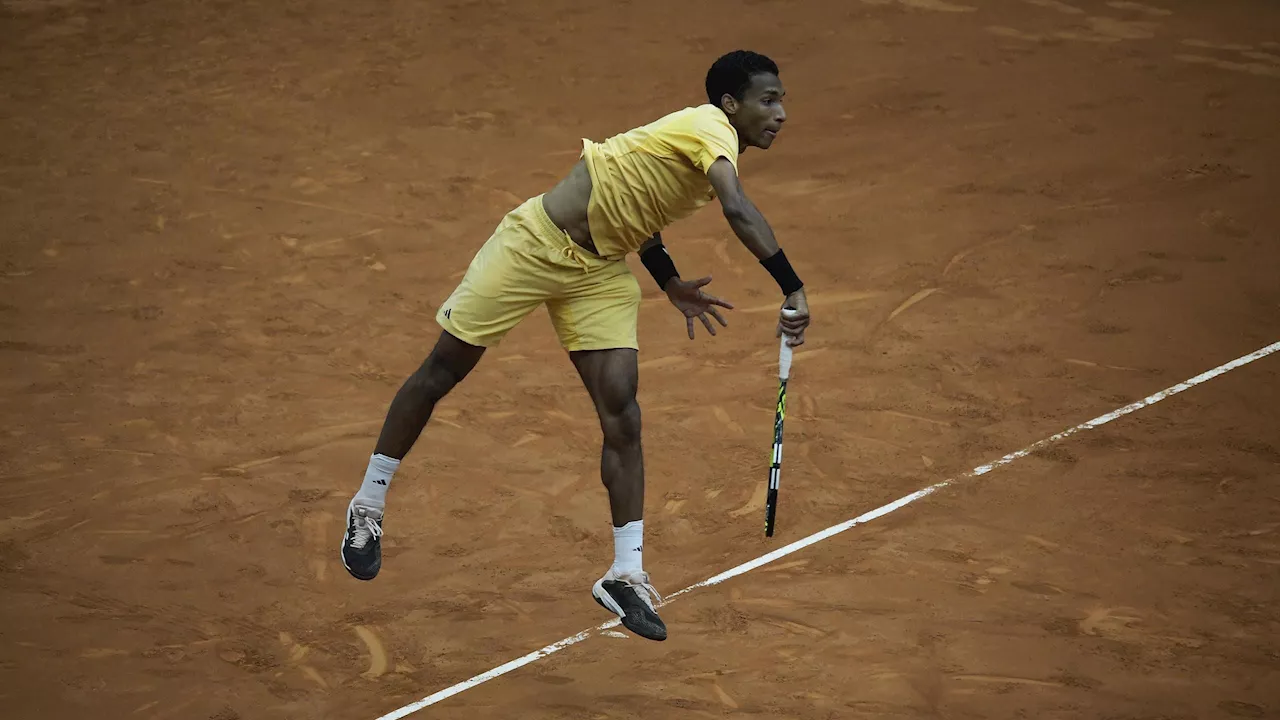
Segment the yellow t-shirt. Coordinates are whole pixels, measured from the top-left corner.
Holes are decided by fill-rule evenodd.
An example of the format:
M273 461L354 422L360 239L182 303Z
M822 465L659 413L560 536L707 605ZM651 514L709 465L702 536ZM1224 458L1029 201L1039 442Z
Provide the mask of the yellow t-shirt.
M729 159L737 172L739 145L737 133L722 110L709 104L679 110L648 124L598 143L584 138L582 153L593 181L593 189L588 209L588 219L593 241L603 257L620 257L637 250L645 241L672 223L689 215L714 199L715 194L705 173L720 156Z

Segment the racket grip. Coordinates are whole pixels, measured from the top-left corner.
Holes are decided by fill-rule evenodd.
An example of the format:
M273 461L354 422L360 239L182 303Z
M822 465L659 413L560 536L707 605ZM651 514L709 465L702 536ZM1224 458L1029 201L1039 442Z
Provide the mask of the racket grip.
M787 344L788 337L784 335L780 342L779 361L779 378L783 380L788 380L793 356L793 348Z
M780 343L779 366L779 378L783 380L789 379L790 372L793 354L793 349L788 343L788 336L783 333ZM785 317L793 317L798 314L797 311L787 308L783 308L780 313Z

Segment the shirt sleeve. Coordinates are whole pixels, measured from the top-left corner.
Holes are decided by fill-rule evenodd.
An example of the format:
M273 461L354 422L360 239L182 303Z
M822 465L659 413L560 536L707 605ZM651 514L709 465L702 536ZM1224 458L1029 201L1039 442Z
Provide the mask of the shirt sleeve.
M738 141L736 132L722 112L710 105L689 111L672 124L668 139L675 151L688 159L704 173L708 172L712 164L720 157L725 157L732 163L736 173L738 166Z

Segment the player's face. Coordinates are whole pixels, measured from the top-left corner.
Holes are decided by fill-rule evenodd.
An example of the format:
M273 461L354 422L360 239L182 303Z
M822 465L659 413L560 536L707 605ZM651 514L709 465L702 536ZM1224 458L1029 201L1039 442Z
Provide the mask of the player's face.
M782 102L785 92L778 76L771 73L760 73L753 76L744 94L743 100L737 103L737 111L733 117L733 124L738 131L740 139L745 145L768 149L780 131L786 119L786 115Z

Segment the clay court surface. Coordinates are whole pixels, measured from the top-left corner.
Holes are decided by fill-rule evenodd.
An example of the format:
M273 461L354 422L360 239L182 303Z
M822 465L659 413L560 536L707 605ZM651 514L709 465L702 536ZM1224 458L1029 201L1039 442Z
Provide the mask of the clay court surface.
M442 406L391 488L384 571L373 584L351 580L337 557L344 519L391 397L437 337L432 315L504 212L557 180L573 164L582 136L600 139L702 100L702 73L719 53L745 45L781 62L791 118L774 150L743 157L744 182L807 281L815 320L792 373L778 537L763 537L763 502L776 380L776 289L712 206L665 234L681 270L738 304L721 336L694 341L633 257L647 299L641 312L641 385L648 477L645 565L661 592L676 590L1280 340L1280 6L1260 1L864 0L860 2L209 2L4 0L0 8L0 700L5 718L207 720L374 718L610 618L588 596L613 554L593 410L542 311L515 331ZM1280 713L1280 354L1275 354L714 587L683 595L663 610L672 637L662 644L595 633L586 641L423 710L412 718L1251 718Z

